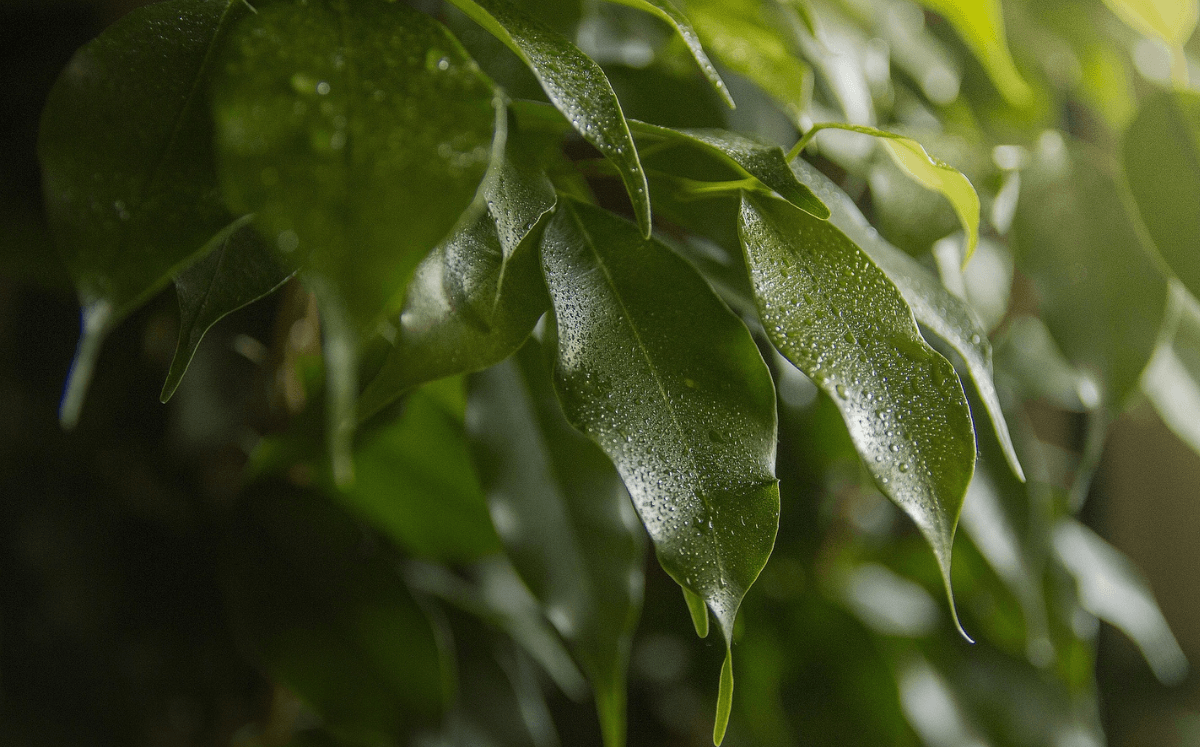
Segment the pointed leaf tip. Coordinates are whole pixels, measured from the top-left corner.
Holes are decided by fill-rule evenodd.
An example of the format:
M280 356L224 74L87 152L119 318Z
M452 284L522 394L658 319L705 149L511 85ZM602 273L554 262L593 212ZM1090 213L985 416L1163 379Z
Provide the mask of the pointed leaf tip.
M731 714L734 682L733 675L731 648L727 646L727 652L721 670L717 704L713 735L713 742L716 747L720 746L723 741Z

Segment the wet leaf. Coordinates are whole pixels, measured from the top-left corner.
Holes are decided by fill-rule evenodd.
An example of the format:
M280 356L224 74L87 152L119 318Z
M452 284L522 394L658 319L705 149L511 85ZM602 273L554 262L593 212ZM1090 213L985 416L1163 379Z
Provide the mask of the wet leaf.
M651 210L645 176L628 126L612 87L600 66L564 37L525 14L509 0L450 0L462 11L503 42L523 60L537 78L550 100L562 113L576 130L616 167L630 197L642 235L649 237L651 229Z
M615 464L655 545L660 564L680 584L706 600L729 647L738 606L768 558L778 526L779 493L774 473L776 429L774 390L766 367L745 326L728 311L694 269L659 243L642 239L632 225L598 208L573 202L561 204L543 239L543 266L559 329L555 386L568 420L595 440Z
M83 334L60 412L65 427L76 423L96 356L106 332L155 293L233 219L222 202L213 168L212 129L206 94L214 53L232 25L248 12L239 0L173 0L134 10L76 53L51 90L43 113L38 145L47 214L51 230L74 280L84 312Z
M967 45L983 65L996 87L1009 103L1018 106L1028 106L1032 101L1032 92L1015 66L1007 45L1003 14L1000 0L918 0L921 4L943 16L955 29Z
M641 526L615 469L603 452L566 422L554 396L547 360L540 345L531 341L516 357L473 377L468 410L468 426L492 516L510 560L573 652L594 690L606 746L625 744L625 684L632 633L642 604L644 541Z
M782 201L748 194L743 199L739 226L761 318L771 342L836 402L858 452L882 492L909 514L932 547L950 595L950 561L955 527L975 461L975 438L967 402L952 365L929 347L921 337L903 297L873 260L831 223L818 220Z
M1161 255L1193 295L1200 293L1200 153L1200 95L1194 91L1160 92L1146 101L1126 132L1123 144L1123 164L1127 180L1143 220Z
M174 282L180 306L180 328L177 348L160 397L162 402L168 401L178 386L205 334L214 324L227 315L273 292L292 275L281 267L273 254L246 216L230 227L232 232L209 254L194 263L176 276Z
M1172 334L1160 341L1141 379L1141 388L1166 424L1182 441L1200 454L1200 304L1176 283L1172 283L1173 315L1177 315L1177 320Z
M509 117L502 149L497 143L501 156L482 186L489 213L494 219L505 263L548 212L554 208L557 198L554 185L547 176L538 154L530 141L520 132L514 117Z

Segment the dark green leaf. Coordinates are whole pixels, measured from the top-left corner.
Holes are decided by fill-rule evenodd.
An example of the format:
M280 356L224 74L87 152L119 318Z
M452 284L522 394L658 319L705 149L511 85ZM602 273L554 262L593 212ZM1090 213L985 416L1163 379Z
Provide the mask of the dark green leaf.
M241 0L173 0L134 10L77 52L50 92L43 115L38 143L47 213L53 233L77 287L84 314L84 331L60 415L68 428L77 421L90 374L103 337L114 325L159 290L232 219L222 202L213 168L212 127L205 94L215 52L230 26L248 12Z
M1193 91L1178 90L1159 93L1145 102L1126 132L1123 145L1124 167L1129 185L1144 222L1159 251L1180 279L1193 295L1200 294L1200 95Z
M484 184L483 192L489 212L494 218L505 262L509 259L546 214L554 208L557 198L554 186L547 176L531 143L526 141L515 122L510 117L503 145L497 143L498 152L502 154Z
M871 258L831 223L818 220L782 201L748 194L743 198L740 229L761 318L769 338L781 352L836 402L862 460L883 492L911 516L931 546L950 594L950 561L955 527L975 461L974 432L965 395L951 364L925 343L901 294Z
M493 519L511 562L542 605L548 617L569 644L594 689L606 746L625 744L625 676L633 628L640 610L643 584L644 541L640 525L618 475L604 453L564 421L555 397L542 347L532 341L514 358L473 377L467 420Z
M273 292L290 277L290 273L282 269L271 251L246 217L231 226L232 232L213 251L175 276L174 282L180 306L180 327L178 345L160 397L162 402L168 401L178 386L206 332L223 317Z
M611 85L599 65L564 37L525 14L509 0L450 0L461 10L503 42L527 64L542 86L550 100L567 118L575 129L613 163L625 185L643 235L649 237L651 229L651 210L645 176L625 118Z

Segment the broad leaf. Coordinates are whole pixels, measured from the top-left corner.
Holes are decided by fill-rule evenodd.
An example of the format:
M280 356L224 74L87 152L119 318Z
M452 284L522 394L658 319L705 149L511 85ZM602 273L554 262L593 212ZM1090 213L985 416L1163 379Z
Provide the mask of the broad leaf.
M966 398L952 365L925 343L900 292L877 265L838 228L778 200L747 194L742 200L740 230L762 322L772 343L836 402L860 456L883 493L908 513L931 545L950 595L950 561L955 527L975 461L975 438Z
M672 26L688 48L702 72L725 102L731 108L735 108L735 104L724 82L706 54L696 33L687 17L669 0L608 0L612 2L622 4L654 14Z
M1186 85L1188 78L1188 61L1183 47L1195 31L1200 13L1200 4L1195 0L1104 0L1105 4L1126 23L1144 36L1158 38L1168 45L1172 56L1172 76L1176 82Z
M169 282L170 278L232 220L221 199L213 167L212 128L206 95L214 54L232 24L247 13L247 6L238 0L173 0L134 10L77 52L50 92L42 117L38 146L48 221L78 290L84 318L83 334L62 405L61 419L68 428L76 423L101 340L113 326Z
M1168 338L1161 341L1142 376L1141 387L1167 426L1185 443L1200 454L1200 304L1179 286L1172 283L1172 299L1177 320L1173 332Z
M271 293L288 280L291 274L282 269L271 251L246 217L234 224L232 232L210 253L175 276L174 283L180 307L180 327L177 348L160 396L162 402L168 401L178 386L204 336L213 325L225 316Z
M494 523L512 563L574 653L594 690L606 746L625 744L625 683L632 633L641 607L644 553L642 529L618 475L604 453L563 419L551 385L548 362L538 344L531 342L514 358L473 377L467 420Z
M525 14L509 0L450 0L461 10L503 42L523 60L537 78L550 100L567 118L575 129L616 167L630 197L638 223L644 236L649 236L651 229L651 210L645 176L626 121L611 85L600 66L564 37Z
M533 145L523 137L514 119L510 117L502 146L497 143L498 157L482 188L488 211L494 219L505 263L546 214L553 209L557 199L554 185L547 176Z
M1082 145L1065 143L1057 134L1045 134L1031 165L1022 175L1022 188L1013 229L1014 246L1018 268L1032 278L1040 299L1042 318L1069 361L1090 376L1108 407L1119 407L1134 387L1152 352L1167 302L1167 281L1153 261L1135 217L1129 213L1129 199L1102 158Z
M705 599L730 646L738 606L770 555L778 523L779 495L774 473L776 430L774 390L767 369L745 326L722 304L692 267L657 242L643 240L632 225L598 208L572 202L563 204L546 230L541 258L559 329L555 385L568 420L595 440L615 464L655 545L661 565L680 584Z
M1181 90L1159 93L1147 100L1125 134L1123 146L1124 172L1142 219L1162 256L1193 295L1200 294L1200 93Z
M956 30L987 71L1000 93L1013 105L1025 106L1032 102L1032 92L1021 76L1014 63L1006 42L1004 21L1000 0L917 0L923 5L945 17Z
M815 168L798 158L792 165L798 176L831 211L829 221L867 254L884 272L900 292L920 325L950 346L964 361L969 375L986 409L1009 466L1020 479L1024 477L1000 403L993 377L992 349L985 330L970 307L947 290L936 277L905 253L888 243L870 225L849 196Z

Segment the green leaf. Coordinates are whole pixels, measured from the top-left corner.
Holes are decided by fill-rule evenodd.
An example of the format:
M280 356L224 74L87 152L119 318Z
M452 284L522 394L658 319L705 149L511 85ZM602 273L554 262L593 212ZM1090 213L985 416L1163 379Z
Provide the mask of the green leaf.
M1187 60L1183 46L1194 33L1200 13L1200 4L1195 0L1104 0L1105 4L1128 25L1143 35L1160 39L1168 45L1172 56L1172 77L1178 83L1186 87L1188 79Z
M1022 173L1022 187L1013 228L1013 244L1018 268L1032 279L1040 300L1041 317L1070 362L1090 377L1107 407L1119 407L1136 385L1154 347L1167 302L1167 280L1153 260L1143 232L1129 209L1133 207L1108 165L1098 154L1077 143L1067 144L1057 133L1044 134L1030 167Z
M506 262L538 224L555 206L557 197L554 185L547 176L533 145L523 137L514 118L510 116L502 146L497 142L497 151L501 156L484 183L483 194L489 212L494 219Z
M1146 100L1125 134L1123 145L1123 164L1127 180L1143 221L1160 253L1193 295L1200 294L1200 193L1200 93L1180 90L1160 92Z
M213 167L212 128L205 93L215 54L231 25L246 14L246 5L238 0L173 0L134 10L76 53L51 90L42 117L38 146L48 221L75 283L84 312L83 334L59 415L67 428L76 424L97 354L106 332L161 288L232 219L221 200Z
M644 541L640 525L618 475L604 453L567 423L557 405L542 347L531 341L513 358L472 378L467 418L475 454L493 518L508 557L573 652L592 685L607 746L625 744L625 684L632 634L640 610L643 584Z
M921 326L950 346L962 359L988 414L1008 464L1017 477L1024 481L1024 473L1014 447L993 379L992 348L984 328L971 308L945 288L939 279L905 253L889 243L871 226L850 197L814 167L797 158L792 167L797 175L830 210L829 221L867 254L884 272L900 292Z
M573 202L561 204L543 239L543 266L559 329L555 384L567 420L595 440L615 464L656 547L660 564L679 584L705 599L729 643L738 606L769 557L778 525L779 495L775 477L776 421L774 390L768 371L745 326L728 311L694 269L656 241L642 239L632 225L598 208Z
M609 1L642 10L657 16L672 26L688 48L702 72L728 106L732 109L737 107L724 82L706 54L696 33L686 15L669 0L609 0Z
M364 554L361 530L323 499L284 485L259 485L244 499L243 513L231 537L226 582L233 629L271 673L293 690L324 719L327 727L341 742L356 745L396 744L418 727L434 724L445 704L445 658L432 625L389 562L384 558Z
M282 269L269 248L251 224L251 219L248 215L231 225L228 234L212 252L194 263L176 276L174 282L180 306L180 328L177 348L160 396L162 402L167 402L178 386L205 334L214 324L227 315L273 292L292 276Z
M720 675L716 717L714 722L713 741L718 747L722 743L728 724L732 708L732 696L734 683L732 665L732 654L727 643L727 652L722 667Z
M1141 379L1141 388L1155 408L1166 425L1185 443L1200 454L1200 304L1176 283L1172 283L1172 316L1177 318L1173 332L1159 343Z
M699 638L706 638L709 632L709 622L708 611L704 599L691 591L686 587L681 587L685 601L687 607L696 633Z
M454 5L503 42L527 64L556 108L560 110L578 132L615 166L629 194L642 234L648 238L651 230L651 211L646 179L628 126L612 87L600 66L564 37L525 14L509 0L450 0Z
M743 199L739 227L762 321L772 343L836 402L862 460L882 491L911 517L932 547L950 596L950 561L955 527L975 461L974 432L964 392L951 364L925 343L901 294L875 263L834 225L817 219L781 201L748 193Z
M918 0L921 4L943 16L956 30L963 40L983 65L996 87L1009 103L1018 106L1028 106L1033 100L1032 92L1015 66L1006 42L1004 20L1000 0Z

